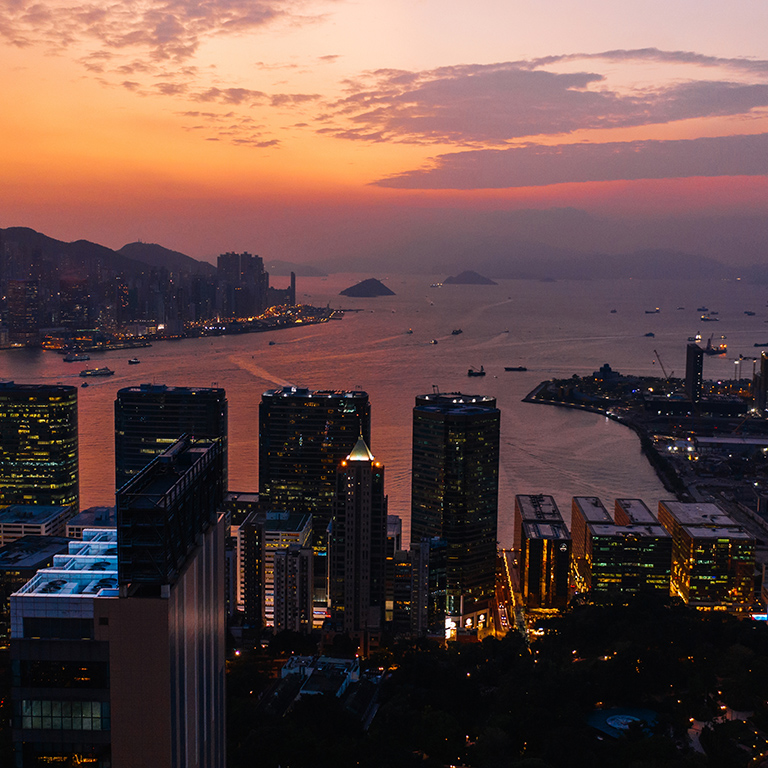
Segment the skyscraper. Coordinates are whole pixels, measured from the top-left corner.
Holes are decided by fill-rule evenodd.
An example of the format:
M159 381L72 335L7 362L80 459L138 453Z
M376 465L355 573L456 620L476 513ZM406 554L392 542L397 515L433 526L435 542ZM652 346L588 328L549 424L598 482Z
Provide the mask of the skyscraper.
M19 673L14 683L14 737L18 767L54 764L167 768L224 768L227 759L224 732L224 518L219 510L223 495L222 453L220 443L184 440L157 458L117 493L118 529L84 530L83 541L71 542L69 555L56 555L52 569L41 571L12 597L12 658Z
M384 493L384 468L372 455L362 436L337 470L333 520L329 546L329 593L332 619L337 629L348 633L359 640L363 653L368 653L372 643L376 643L384 621L386 562L387 521L387 499Z
M336 484L336 469L356 445L359 434L370 446L370 407L367 393L362 391L315 391L293 387L265 391L259 409L259 493L272 510L309 512L313 517L313 545L316 552L324 551L328 525L331 521Z
M686 352L685 392L693 403L698 403L701 398L703 379L703 360L704 352L696 343L688 343Z
M413 415L413 441L411 541L415 544L434 537L446 541L446 627L452 629L484 629L489 625L491 604L495 591L500 413L492 397L457 393L437 393L417 397Z
M147 465L154 457L162 453L183 435L187 434L197 438L221 439L224 457L225 485L226 479L227 403L225 389L219 388L171 387L154 383L119 389L115 403L115 444L116 488L120 488Z
M269 274L264 270L263 261L259 256L246 253L229 252L219 256L217 264L218 302L221 314L226 317L251 317L262 313L267 307L267 297L269 281Z
M58 506L78 506L78 468L77 389L71 386L53 385L28 385L3 382L0 386L0 505L16 504Z

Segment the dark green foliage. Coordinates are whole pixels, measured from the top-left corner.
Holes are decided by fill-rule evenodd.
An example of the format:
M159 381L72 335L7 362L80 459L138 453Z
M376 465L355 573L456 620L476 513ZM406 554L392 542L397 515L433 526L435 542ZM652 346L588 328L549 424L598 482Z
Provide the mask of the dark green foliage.
M516 632L500 640L488 639L480 644L451 644L447 649L432 643L393 644L371 660L372 666L388 668L379 692L379 709L367 732L335 699L318 698L303 702L284 717L255 719L240 751L230 751L230 767L364 766L369 768L458 765L475 768L746 768L765 742L754 734L768 723L765 693L768 688L768 626L719 614L699 614L669 600L643 595L628 604L581 605L541 623L542 635L529 647ZM596 710L616 707L642 708L657 713L653 727L632 726L618 739L589 728L587 718ZM716 723L701 736L708 755L693 751L686 736L692 718L708 721L723 716L726 706L755 712L746 723Z

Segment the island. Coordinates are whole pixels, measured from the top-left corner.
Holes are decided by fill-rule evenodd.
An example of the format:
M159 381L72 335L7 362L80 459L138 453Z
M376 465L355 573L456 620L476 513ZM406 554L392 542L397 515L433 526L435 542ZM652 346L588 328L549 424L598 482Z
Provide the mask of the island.
M374 278L369 278L341 291L339 295L350 296L348 297L362 298L397 295L380 281Z
M497 285L497 283L490 279L471 270L466 270L455 276L450 276L443 281L443 284L457 284L480 285Z

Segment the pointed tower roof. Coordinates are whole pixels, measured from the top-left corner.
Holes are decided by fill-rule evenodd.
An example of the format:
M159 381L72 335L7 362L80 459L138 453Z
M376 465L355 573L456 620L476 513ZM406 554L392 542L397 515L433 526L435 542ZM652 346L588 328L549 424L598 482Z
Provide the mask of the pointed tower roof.
M359 439L347 458L350 461L373 461L375 460L373 455L365 442L364 438L360 435Z

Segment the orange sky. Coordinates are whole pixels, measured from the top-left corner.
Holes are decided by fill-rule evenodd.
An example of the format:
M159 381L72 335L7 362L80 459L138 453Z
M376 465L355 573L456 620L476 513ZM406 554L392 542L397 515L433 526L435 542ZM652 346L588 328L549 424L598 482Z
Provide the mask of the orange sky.
M570 206L608 217L766 214L768 164L768 9L763 3L731 3L725 20L722 3L689 1L637 3L557 0L539 5L483 0L472 5L428 0L295 2L291 0L216 0L202 5L180 0L138 0L97 8L53 0L0 5L0 65L5 73L0 121L0 227L28 226L60 239L88 238L116 248L139 237L203 258L231 248L246 248L270 258L312 261L338 246L319 240L371 216L383 237L410 210L483 211Z

